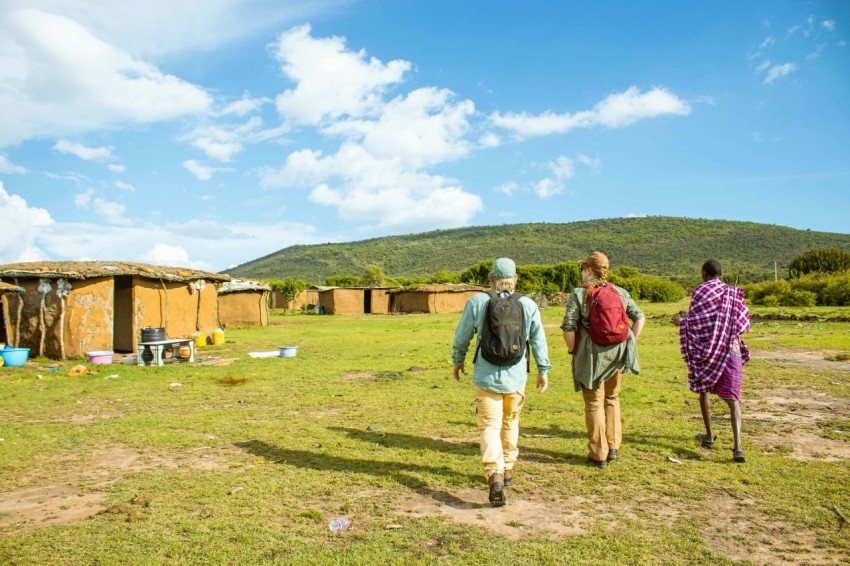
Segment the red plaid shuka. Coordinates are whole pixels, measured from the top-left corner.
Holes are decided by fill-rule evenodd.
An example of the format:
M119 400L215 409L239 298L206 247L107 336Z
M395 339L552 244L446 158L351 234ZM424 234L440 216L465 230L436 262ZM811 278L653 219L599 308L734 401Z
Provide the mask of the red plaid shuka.
M725 370L733 344L736 339L740 340L742 364L749 360L749 350L739 336L750 329L748 309L744 301L742 289L724 283L716 278L698 285L693 292L689 312L682 319L679 326L680 350L688 368L689 387L692 391L700 393L712 391Z

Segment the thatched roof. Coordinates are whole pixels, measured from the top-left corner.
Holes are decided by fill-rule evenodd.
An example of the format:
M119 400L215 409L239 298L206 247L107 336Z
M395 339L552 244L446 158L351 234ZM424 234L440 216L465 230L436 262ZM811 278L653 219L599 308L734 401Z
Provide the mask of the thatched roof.
M130 275L160 280L173 281L193 281L202 279L216 282L230 281L230 275L220 274L181 267L171 267L128 262L96 261L75 261L73 262L28 262L0 265L0 278L48 278L85 279L99 277L122 276Z
M224 294L237 292L260 291L271 291L271 287L263 282L235 279L234 279L221 285L218 290L218 294Z
M19 286L7 283L0 282L0 293L18 292L22 292L23 288L19 287Z
M474 291L479 292L484 292L488 290L488 286L472 284L427 284L414 287L408 287L387 291L390 293L408 292L431 293L454 293Z

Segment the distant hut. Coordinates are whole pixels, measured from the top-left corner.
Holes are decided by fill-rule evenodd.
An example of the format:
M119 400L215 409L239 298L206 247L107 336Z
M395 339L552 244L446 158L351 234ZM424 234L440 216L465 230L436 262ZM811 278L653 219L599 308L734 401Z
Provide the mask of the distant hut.
M218 288L218 319L223 328L242 328L269 325L269 298L271 291L271 286L260 282L241 280L237 279L223 284Z
M348 288L334 287L327 287L319 289L319 304L327 314L386 314L390 312L390 297L389 293L398 287L352 287Z
M311 288L302 290L295 299L286 303L283 308L290 310L299 310L303 307L311 305L319 305L319 289L315 287Z
M167 338L189 337L197 331L209 334L218 326L216 290L212 283L230 281L230 276L187 268L158 266L138 263L98 261L77 262L31 262L0 265L0 280L23 288L20 303L14 307L3 305L9 312L17 347L30 347L33 354L63 359L79 357L89 351L110 350L128 352L135 351L141 328L147 327L164 328Z
M319 295L319 304L326 314L363 314L365 305L364 296L364 288L360 287L354 288L332 287L320 288Z
M11 299L17 295L19 299L15 303L19 308L23 304L20 295L24 290L21 286L0 282L0 343L12 346L16 346L17 342L11 322L10 309L12 308Z
M412 313L416 312L429 313L445 313L462 312L468 299L478 293L486 291L489 287L469 284L430 284L417 287L389 290L390 300L389 308L391 312Z

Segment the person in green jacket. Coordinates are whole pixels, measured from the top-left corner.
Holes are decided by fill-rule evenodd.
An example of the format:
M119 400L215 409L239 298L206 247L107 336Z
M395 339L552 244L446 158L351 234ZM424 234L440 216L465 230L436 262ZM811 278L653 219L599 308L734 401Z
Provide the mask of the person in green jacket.
M598 468L605 468L608 462L617 458L622 438L622 429L619 397L625 372L640 373L636 340L644 326L644 315L627 291L607 281L609 266L609 258L600 252L593 252L580 263L583 286L574 289L570 294L561 328L568 351L572 357L572 371L575 390L583 393L589 452L587 462ZM586 329L590 327L590 316L586 299L587 293L596 288L611 284L619 294L628 317L632 323L625 342L609 345L601 345L594 343Z

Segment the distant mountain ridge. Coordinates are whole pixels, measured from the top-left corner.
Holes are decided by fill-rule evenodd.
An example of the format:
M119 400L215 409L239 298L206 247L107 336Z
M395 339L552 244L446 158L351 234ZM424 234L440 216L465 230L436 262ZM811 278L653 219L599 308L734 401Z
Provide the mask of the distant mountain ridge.
M363 275L370 264L382 267L386 275L396 277L427 277L439 271L460 272L480 261L502 256L512 257L519 264L550 264L581 259L591 251L600 250L608 255L613 266L634 267L645 273L668 277L691 277L706 259L719 259L726 273L737 273L747 280L760 280L773 276L776 261L780 277L787 274L787 265L797 256L813 248L830 247L850 252L850 234L811 231L758 223L673 217L641 217L604 219L558 224L542 223L468 227L397 236L389 236L354 242L291 246L225 271L233 277L265 279L276 278L293 278L320 285L331 275Z

